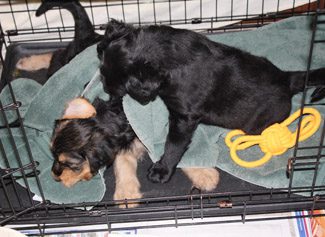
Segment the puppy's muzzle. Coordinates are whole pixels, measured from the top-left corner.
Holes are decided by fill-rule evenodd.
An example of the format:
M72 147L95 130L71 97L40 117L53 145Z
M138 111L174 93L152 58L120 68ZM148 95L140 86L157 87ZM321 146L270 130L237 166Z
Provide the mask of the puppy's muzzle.
M57 182L61 182L61 181L60 177L56 176L52 171L51 175L52 173L52 178Z

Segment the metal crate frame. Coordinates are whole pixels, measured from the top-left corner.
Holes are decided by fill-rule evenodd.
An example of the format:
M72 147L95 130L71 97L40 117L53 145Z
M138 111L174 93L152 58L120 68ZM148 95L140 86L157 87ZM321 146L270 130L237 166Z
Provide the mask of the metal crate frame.
M293 157L288 160L288 187L256 191L249 191L202 194L150 198L135 200L143 204L137 208L116 209L118 202L82 203L59 205L49 202L44 195L39 180L38 184L41 195L41 201L33 201L33 195L28 187L29 177L38 177L37 163L33 159L26 136L25 141L30 161L29 165L22 165L20 158L13 140L13 147L20 167L10 167L0 172L0 194L2 191L5 202L0 203L0 225L14 225L18 231L37 230L33 235L60 234L58 233L76 232L62 229L73 226L87 225L94 226L103 223L105 227L91 229L86 231L105 231L120 230L124 228L114 225L118 223L129 223L128 228L152 228L166 226L177 226L216 223L227 223L277 219L293 217L275 214L299 210L309 210L308 216L314 216L314 210L325 208L325 196L314 194L320 191L325 191L325 184L321 186L315 185L320 160L325 157L322 153L324 149L325 126L323 123L320 144L316 147L299 147L298 141L296 143ZM308 61L306 68L309 73L313 54L314 45L325 41L315 38L318 25L325 23L318 20L318 16L324 13L325 1L310 2L302 7L295 7L295 0L291 9L283 11L264 12L262 7L260 14L251 14L237 15L231 10L230 16L221 16L215 15L207 17L202 16L202 0L199 0L201 8L199 16L191 19L185 15L178 19L172 19L171 4L175 1L169 0L163 0L159 1L169 5L169 20L158 21L155 16L153 21L141 21L139 5L145 3L139 0L133 1L122 0L118 2L105 1L102 5L94 5L94 1L90 0L82 3L88 11L96 30L101 31L103 28L101 23L96 23L94 15L95 7L104 7L108 9L115 4L122 9L122 20L126 20L124 10L128 4L135 4L138 8L138 20L130 23L137 25L152 24L166 24L176 26L194 26L193 30L205 33L218 33L232 31L253 29L292 16L306 14L314 16L313 29ZM66 41L72 39L73 26L65 26L61 16L62 26L40 28L34 27L31 20L31 27L21 28L17 25L12 29L0 30L1 37L0 46L4 48L3 53L12 50L11 46L15 43L22 43L34 41ZM292 181L295 173L313 169L312 185L308 187L292 187ZM8 81L11 92L13 103L4 105L0 100L0 116L6 119L5 110L14 110L19 119L18 125L24 134L19 108L20 102L16 101L14 93ZM142 221L166 220L171 222L164 224L153 224L149 226L142 226L134 221ZM305 149L318 149L314 156L298 156L298 151ZM312 105L305 103L309 74L307 72L301 108ZM0 12L0 14L11 14L14 20L16 14L21 12L13 9L11 0L8 1L12 11ZM26 7L25 14L34 14L36 9L29 8L29 2L25 0ZM209 217L227 217L227 220L209 221ZM273 217L261 215L253 219L250 215L274 213ZM23 189L15 182L20 178L27 188ZM217 22L229 22L224 26L215 28ZM3 145L0 139L0 152L6 157ZM43 34L54 33L50 38L43 39ZM1 54L1 62L5 66L5 57ZM6 128L10 134L11 126L7 122ZM151 0L154 8L158 1ZM177 1L182 2L186 8L187 0ZM300 196L299 193L308 193L308 196ZM126 205L133 200L124 200ZM192 221L199 219L198 224ZM232 9L234 1L230 2ZM247 10L250 1L247 0ZM106 18L110 17L108 10ZM203 28L198 26L205 24ZM24 38L31 35L29 39ZM57 10L62 14L61 10Z

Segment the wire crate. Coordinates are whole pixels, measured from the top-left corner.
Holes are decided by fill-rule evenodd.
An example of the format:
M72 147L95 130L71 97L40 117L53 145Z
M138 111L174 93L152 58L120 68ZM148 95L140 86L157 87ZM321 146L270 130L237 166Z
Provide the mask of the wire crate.
M319 165L325 156L325 126L323 121L320 128L321 132L320 140L318 146L306 147L297 142L292 157L288 159L287 176L289 184L281 188L268 188L256 187L252 189L232 190L210 193L198 193L148 197L135 200L122 200L127 208L123 209L116 208L119 203L110 198L97 202L90 202L59 204L53 203L49 200L39 179L40 172L39 165L33 156L23 124L21 102L16 99L16 93L12 87L14 66L18 59L30 51L45 52L63 47L74 38L74 23L70 14L62 9L53 9L40 18L35 18L35 12L39 5L39 1L10 0L0 4L1 22L0 26L2 75L0 82L0 91L7 86L11 96L11 101L0 101L0 117L4 122L0 129L6 132L10 142L9 149L0 138L0 158L6 167L0 170L0 225L10 225L31 235L41 235L77 232L79 230L68 228L87 225L92 227L89 231L110 231L134 228L149 228L219 223L250 222L248 221L279 219L283 218L283 213L300 210L308 210L308 216L313 216L315 210L325 208L325 183L317 185L317 176L320 171ZM321 1L239 0L116 0L86 0L81 2L88 14L95 30L102 34L106 23L110 17L136 25L162 24L189 29L205 34L218 34L236 31L248 31L271 24L293 16L308 16L312 18L310 46L306 67L308 73L311 69L315 45L325 43L324 39L317 39L317 29L325 22L318 17L324 15L325 1ZM310 172L310 186L293 186L293 179L302 172ZM22 137L22 145L26 151L23 158L13 137L17 129ZM306 76L305 89L302 96L301 107L314 106L306 101L309 72ZM17 165L12 167L7 156L9 152L14 154ZM8 111L18 117L14 123L8 122ZM129 203L136 201L141 204L135 208L128 208ZM29 188L32 182L36 187L38 196ZM300 152L310 150L313 155L304 155ZM323 102L317 106L325 106ZM272 217L265 215L273 213ZM214 217L222 218L216 221Z

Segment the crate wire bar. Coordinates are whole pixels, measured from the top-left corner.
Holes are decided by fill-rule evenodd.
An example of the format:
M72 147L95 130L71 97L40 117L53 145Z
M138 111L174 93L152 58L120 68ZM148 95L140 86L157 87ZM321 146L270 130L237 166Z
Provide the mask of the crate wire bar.
M188 28L203 32L212 32L235 30L242 30L256 28L272 22L292 16L303 14L308 14L316 9L316 3L309 0L300 0L288 1L274 0L270 1L262 0L241 0L237 1L233 0L190 0L148 0L94 1L90 1L82 2L90 17L95 28L100 31L106 23L108 18L116 18L135 25L156 24L167 24L176 27ZM73 23L66 23L71 19L69 14L60 9L56 11L49 12L39 19L36 20L34 16L39 3L30 3L26 0L19 4L15 1L10 0L6 6L0 7L0 13L7 26L3 26L6 33L6 42L57 40L66 41L72 39L74 26Z
M20 102L16 101L14 93L8 81L12 99L12 104L4 104L0 100L0 116L6 121L5 110L12 110L17 114L18 120L17 124L6 124L5 129L10 135L13 127L21 129L28 153L29 163L22 164L15 142L11 139L11 144L17 160L17 167L10 167L2 141L0 139L0 152L4 158L8 168L0 171L0 225L10 225L21 231L30 231L31 235L58 234L77 231L69 228L87 225L92 226L87 232L101 230L106 231L121 230L131 228L151 228L219 223L228 223L257 221L287 218L295 218L281 213L299 210L308 210L308 216L314 216L313 210L325 208L325 196L316 194L325 191L325 185L316 186L316 178L320 161L324 156L325 124L321 126L322 132L318 147L300 147L297 141L295 147L294 156L288 160L288 186L280 189L273 189L249 191L245 190L233 192L147 198L135 200L143 204L136 208L117 209L117 202L113 201L94 203L55 204L48 201L43 193L38 177L39 172L38 165L34 160L29 147L29 143L23 128L23 122L19 113ZM248 0L241 1L205 0L144 0L98 1L88 0L82 2L96 30L102 32L105 24L109 18L116 18L135 25L162 24L191 29L205 34L249 30L269 24L295 15L312 15L314 19L312 27L313 31L306 71L310 71L314 45L320 43L324 43L324 39L315 39L317 28L325 22L318 20L319 15L324 15L325 0L311 1L270 1L264 0L260 1ZM73 36L74 27L71 20L71 16L64 10L60 9L52 10L36 21L34 15L40 2L16 1L9 0L6 4L1 3L0 8L1 23L0 27L1 63L5 66L5 52L16 43L41 42L55 42L70 41ZM305 187L294 187L292 183L293 177L307 170L313 170L311 186ZM40 195L39 200L34 200L34 195L29 189L30 178L35 178ZM309 105L306 101L306 92L309 87L308 83L309 73L307 73L301 108ZM299 150L316 149L315 156L305 156L299 155ZM22 181L26 188L22 188L16 181ZM144 225L140 222L152 221L150 225ZM133 200L122 200L126 205ZM24 23L18 22L22 16ZM217 220L210 218L214 217L221 217ZM7 80L4 76L0 80ZM302 192L307 195L301 197ZM4 66L3 73L7 70ZM270 216L264 214L275 214Z

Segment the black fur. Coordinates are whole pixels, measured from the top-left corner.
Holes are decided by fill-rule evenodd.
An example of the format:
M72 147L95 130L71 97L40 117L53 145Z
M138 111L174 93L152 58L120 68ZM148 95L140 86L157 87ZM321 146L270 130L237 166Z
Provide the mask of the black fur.
M111 165L113 162L117 153L123 150L129 149L132 141L137 137L129 124L123 111L121 101L107 102L100 99L96 99L93 104L97 112L97 116L86 119L80 119L58 120L55 125L54 134L53 132L51 150L54 157L54 162L52 167L52 171L56 176L60 176L63 170L67 166L74 171L78 171L84 161L88 160L92 174L95 175L100 168ZM68 163L63 164L59 162L58 158L60 154L64 154L70 158Z
M53 54L47 74L48 78L49 77L66 64L79 53L88 47L96 43L101 40L103 36L95 32L92 25L86 12L80 3L76 0L43 0L41 5L36 12L36 16L40 16L48 11L54 7L60 7L69 11L72 15L74 19L75 23L75 31L74 40L68 44L67 48L56 50Z
M170 178L191 141L192 135L199 123L219 126L231 129L240 129L249 134L258 134L271 124L282 121L288 117L291 107L291 99L293 95L303 89L305 72L285 72L280 70L265 58L255 56L235 48L211 41L202 35L188 30L176 29L166 26L149 26L136 28L113 19L109 24L103 39L98 45L98 56L102 60L101 71L106 91L113 97L122 97L127 93L144 105L160 96L165 103L170 113L169 122L169 130L164 153L160 160L151 167L147 177L154 182L167 182ZM311 72L310 77L312 83L324 84L325 78L325 69L320 69Z

